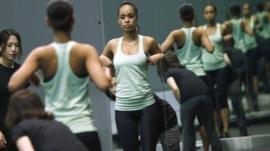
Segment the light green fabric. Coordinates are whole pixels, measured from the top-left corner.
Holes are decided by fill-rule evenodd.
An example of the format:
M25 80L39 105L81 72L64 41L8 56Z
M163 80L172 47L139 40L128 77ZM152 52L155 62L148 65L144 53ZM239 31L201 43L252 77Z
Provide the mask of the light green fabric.
M264 27L265 29L265 24L267 24L267 22L265 20L267 13L266 11L261 11L263 12L257 12L256 15L258 19L258 25L260 28L256 30L257 33L264 38L265 38Z
M203 62L203 66L206 71L209 71L218 69L222 68L226 66L226 64L224 60L224 52L222 44L223 37L222 36L221 26L220 24L216 24L216 31L214 34L210 35L208 35L210 41L214 44L215 48L214 52L212 53L207 52L207 50L203 49L202 58ZM204 27L206 30L207 26L207 25L205 25Z
M78 133L92 131L96 131L96 129L92 116L90 104L91 101L88 93L89 87L89 77L81 78L77 77L73 72L69 65L70 49L74 46L75 42L71 41L64 44L55 43L51 43L56 52L57 56L57 70L53 78L49 81L43 83L46 93L45 100L45 104L46 110L53 113L56 120L62 122L70 128L73 133Z
M259 35L260 35L264 38L266 39L270 39L270 23L267 19L267 15L268 15L267 11L263 11L263 12L257 14L257 15L259 19L259 21L261 25L261 30L259 30L259 33L258 31Z
M136 54L128 55L123 53L121 48L122 44L122 36L119 40L118 47L113 61L116 72L117 85L116 88L116 98L115 109L119 111L129 111L140 110L150 105L154 104L154 101L151 88L148 77L148 70L147 57L144 50L143 45L143 36L139 35L139 39L138 50Z
M257 46L256 37L255 39L255 34L253 35L249 35L251 34L244 33L244 43L247 50L254 48L258 47ZM255 30L255 20L253 16L250 18L249 27L253 30Z
M244 32L242 31L241 24L242 20L240 19L231 19L232 27L232 36L234 40L234 47L241 50L244 54L247 50L245 46L244 37Z
M202 48L201 46L197 46L193 43L192 34L195 28L196 27L192 27L190 28L182 28L182 29L185 33L185 43L183 47L179 49L176 50L177 56L182 65L185 65L186 68L192 71L198 76L202 76L206 75L203 68L202 63L201 54L202 56Z

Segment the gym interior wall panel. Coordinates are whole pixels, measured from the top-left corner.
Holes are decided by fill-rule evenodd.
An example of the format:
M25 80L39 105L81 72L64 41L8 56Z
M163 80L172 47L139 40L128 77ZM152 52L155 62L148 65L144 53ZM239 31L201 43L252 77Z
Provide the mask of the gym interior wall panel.
M103 48L103 44L102 21L102 1L98 0L90 0L92 1L84 0L78 0L80 1L72 0L73 4L76 18L74 28L73 34L73 38L81 42L85 43L89 43L93 45L97 50L100 54Z
M23 62L24 58L35 48L40 45L44 45L50 42L52 38L51 30L46 26L45 19L46 1L38 0L30 0L26 1L16 0L11 0L12 2L12 12L13 28L18 31L21 35L22 39L23 53L23 55L20 61L21 62Z
M2 30L7 28L11 28L12 26L12 5L11 1L7 0L2 0L0 4L0 30Z

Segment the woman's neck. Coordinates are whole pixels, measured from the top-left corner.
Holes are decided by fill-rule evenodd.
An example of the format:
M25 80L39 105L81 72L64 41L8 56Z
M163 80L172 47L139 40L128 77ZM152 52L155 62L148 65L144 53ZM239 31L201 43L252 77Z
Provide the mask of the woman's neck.
M126 41L133 41L137 39L138 37L138 35L136 31L132 32L124 33L123 35L123 39Z
M5 59L5 58L1 56L0 59L0 64L1 64L6 67L10 68L14 68L14 61L12 60Z
M71 40L71 38L70 34L65 33L61 32L54 32L54 41L58 43L63 43L67 42Z
M193 26L193 23L191 22L183 22L183 27L188 28L189 28Z
M244 18L246 19L250 19L251 17L251 15L245 15Z
M208 28L209 27L215 27L216 26L216 22L214 20L207 23Z

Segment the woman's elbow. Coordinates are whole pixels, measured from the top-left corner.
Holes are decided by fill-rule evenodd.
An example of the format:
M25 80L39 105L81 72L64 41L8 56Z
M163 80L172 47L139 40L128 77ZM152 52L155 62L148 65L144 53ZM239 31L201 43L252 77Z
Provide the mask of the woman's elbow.
M179 88L173 88L172 91L174 94L180 94L180 92Z
M8 87L9 91L12 92L13 92L18 89L18 88L15 82L11 80L10 82L9 80Z
M100 90L105 91L111 86L111 79L107 77L103 80L102 79L102 83L101 81L97 86Z
M208 48L208 52L212 54L213 52L214 54L214 51L215 47L213 45Z

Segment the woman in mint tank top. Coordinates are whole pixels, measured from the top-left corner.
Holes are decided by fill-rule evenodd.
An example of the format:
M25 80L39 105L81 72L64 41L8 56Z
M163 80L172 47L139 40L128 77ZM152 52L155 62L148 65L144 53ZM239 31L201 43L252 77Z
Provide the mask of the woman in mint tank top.
M265 2L265 11L266 9L265 20L264 18L265 22L264 27L263 26L264 38L265 38L269 40L270 40L270 1L268 0Z
M246 77L248 78L247 80L251 82L251 84L252 90L254 94L250 98L252 102L251 103L254 110L259 110L258 103L257 95L258 89L258 80L257 75L259 56L260 51L256 40L256 30L255 30L258 23L258 18L254 15L251 14L251 8L250 4L246 2L242 6L242 11L243 17L242 19L246 29L246 31L244 34L244 40L246 48L247 49L245 53L247 60L247 72L248 76Z
M158 54L160 51L158 44L152 37L144 36L138 34L138 27L137 23L138 19L138 11L136 6L130 2L122 2L118 8L117 12L118 22L123 34L120 38L115 38L109 41L106 45L100 59L104 66L108 66L113 65L115 70L116 84L116 96L115 109L116 123L121 145L123 146L124 151L140 151L140 144L143 151L156 151L157 131L156 123L157 121L157 108L154 104L154 101L151 88L148 77L148 63L153 64L159 60L162 55ZM141 142L139 144L139 137Z
M245 88L247 96L252 105L254 110L259 110L257 102L257 94L252 77L253 77L254 73L256 73L256 67L257 63L256 54L252 54L257 51L252 51L248 52L248 45L246 45L246 35L244 34L250 34L250 28L241 17L241 6L237 4L234 4L230 6L230 11L232 18L231 20L225 22L228 28L227 28L229 35L225 37L229 39L229 37L234 39L234 48L238 49L244 53L246 57L247 71L246 76L241 77L240 81L244 84L245 84Z
M227 29L228 36L227 34L226 39L233 38L235 42L234 45L234 47L242 51L243 52L247 51L246 50L244 43L244 33L243 31L245 30L243 20L242 22L241 15L241 9L240 5L236 4L232 4L230 7L230 11L231 19L228 19L230 20L224 22L224 25L226 25Z
M215 47L211 43L205 30L201 28L197 28L193 26L193 22L195 17L194 9L191 4L182 4L179 10L179 15L183 24L183 27L171 31L167 37L161 45L161 48L164 53L173 46L176 46L177 57L181 63L187 69L191 71L202 80L206 83L207 77L206 79L206 74L203 68L201 58L203 46L209 53L213 53ZM207 149L209 145L208 142L211 143L212 147L217 146L218 138L210 136L207 138L204 134L206 134L203 124L200 125L201 136L203 140L204 146ZM192 143L191 137L186 138L187 144ZM191 145L185 145L186 150L195 146ZM202 123L200 120L198 118L199 122ZM189 90L192 91L192 88ZM209 138L209 141L207 139Z
M202 29L194 27L193 22L195 16L194 12L190 14L185 15L187 14L179 12L180 16L183 23L183 27L171 31L167 37L161 45L161 48L163 52L165 52L170 48L175 45L176 45L176 50L177 56L179 60L187 69L193 71L196 75L200 77L204 77L206 75L203 68L201 58L202 52L202 48L205 48L209 53L213 53L214 49L214 47L211 43L204 29ZM194 11L192 5L191 7L185 6L188 8L183 10L183 11ZM186 14L182 16L181 15L181 14Z
M223 129L220 133L222 137L229 137L229 110L227 100L227 92L228 82L230 70L226 63L224 59L223 38L226 33L226 26L222 24L216 23L216 19L217 9L214 4L209 4L204 7L204 17L207 23L203 26L201 28L205 29L211 42L215 45L215 51L211 54L204 50L202 55L203 65L207 75L207 80L210 91L210 94L214 102L215 107L215 111L218 118L222 124Z
M41 70L43 78L43 86L46 92L45 99L45 109L54 114L56 120L66 125L89 150L100 151L101 149L100 143L92 113L91 100L89 93L89 88L90 80L91 78L98 88L105 91L110 85L110 81L103 69L99 60L96 49L93 46L73 41L71 37L71 33L74 21L73 6L67 1L57 0L49 3L46 13L46 22L53 32L53 42L44 46L38 47L31 52L23 64L11 78L9 84L9 90L14 91L22 87L37 70Z

